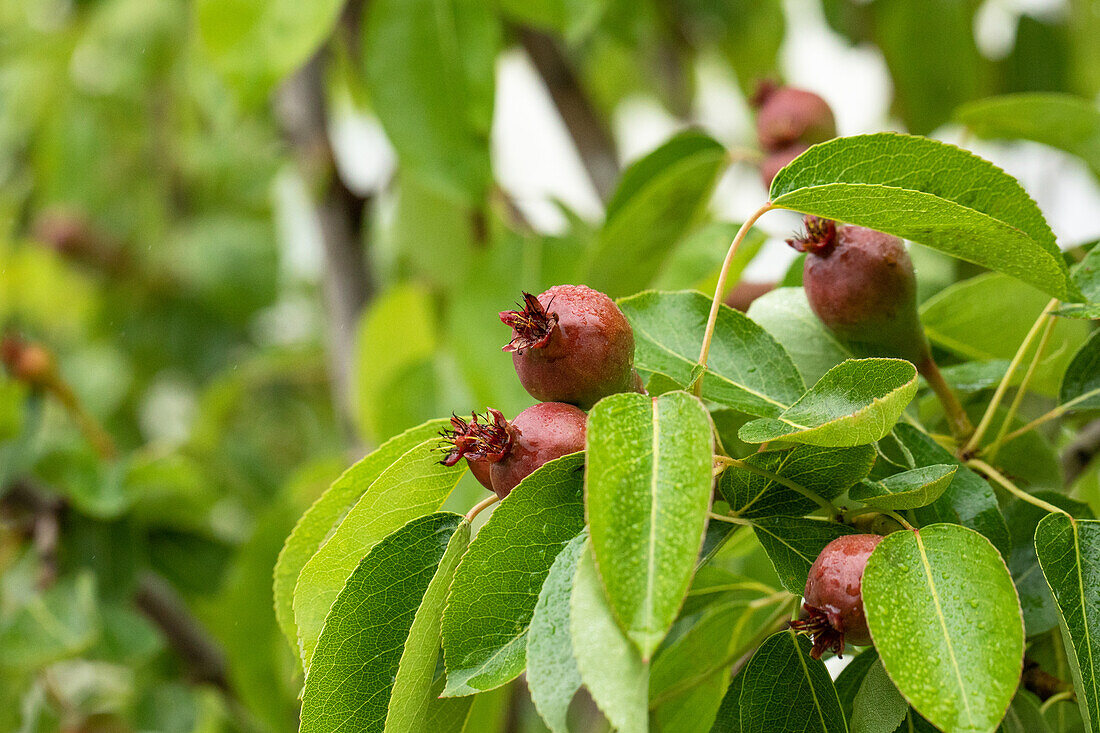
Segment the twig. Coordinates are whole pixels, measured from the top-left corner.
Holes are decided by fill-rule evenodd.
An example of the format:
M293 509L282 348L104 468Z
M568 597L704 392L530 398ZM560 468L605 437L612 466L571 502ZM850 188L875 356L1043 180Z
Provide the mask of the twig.
M610 200L620 173L620 166L614 141L604 121L592 103L561 49L552 37L527 27L518 27L516 32L523 47L543 81L574 143L588 176L601 200L605 203Z
M1016 497L1052 513L1067 514L1064 510L1032 495L1019 488L1010 480L991 466L983 461L976 459L971 459L966 462L967 466L984 474Z
M926 353L918 368L932 390L939 400L948 419L948 423L955 439L961 442L971 435L974 429L965 410L960 403L956 394L947 383L926 345Z
M335 405L350 432L352 404L352 381L355 333L360 314L373 293L372 282L361 238L369 200L351 191L339 176L332 147L328 135L328 116L324 85L324 72L329 51L321 49L280 89L276 102L276 112L285 136L295 155L300 170L310 190L315 192L315 212L319 222L325 263L324 278L330 365L333 382L333 397Z

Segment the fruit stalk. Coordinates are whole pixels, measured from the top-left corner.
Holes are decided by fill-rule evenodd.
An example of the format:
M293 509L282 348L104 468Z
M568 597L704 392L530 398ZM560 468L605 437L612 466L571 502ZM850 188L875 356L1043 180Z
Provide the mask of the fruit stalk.
M954 391L947 383L930 352L916 365L918 370L939 400L947 417L951 431L957 441L961 442L971 435L974 429L966 412Z

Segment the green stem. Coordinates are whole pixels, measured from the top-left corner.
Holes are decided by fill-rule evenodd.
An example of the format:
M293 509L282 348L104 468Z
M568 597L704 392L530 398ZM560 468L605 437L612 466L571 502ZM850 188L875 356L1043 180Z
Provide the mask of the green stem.
M1018 349L984 413L982 418L970 439L963 448L962 455L967 456L973 455L979 446L982 438L989 427L1001 402L1014 374L1049 315L1059 302L1057 299L1052 299L1034 323Z
M751 526L751 522L747 520L729 515L723 515L709 511L708 516L711 520L712 519L733 524L745 526Z
M467 523L472 523L480 512L496 503L500 500L500 497L494 493L494 494L481 501L471 508L464 518Z
M725 290L727 277L737 250L747 233L762 215L773 208L772 202L768 201L745 221L739 229L734 238L728 251L720 272L706 326L699 357L698 362L702 369L694 385L694 393L697 397L702 395L702 385L706 370L710 347L719 311Z
M947 383L929 350L917 368L939 400L943 408L953 435L957 441L962 442L973 433L974 429L965 410L959 401L955 393Z
M1049 341L1054 323L1054 318L1048 318L1031 361L1021 383L1017 388L1015 395L1006 415L999 428L996 438L983 452L987 457L989 461L995 460L997 453L1004 442L1006 434L1026 394L1030 383Z
M1049 708L1054 704L1061 701L1073 699L1076 693L1072 690L1066 690L1052 695L1040 705L1040 712L1045 715Z
M1001 473L984 461L976 459L967 460L966 465L984 474L1017 498L1052 513L1069 514L1062 509L1032 495L1021 489Z

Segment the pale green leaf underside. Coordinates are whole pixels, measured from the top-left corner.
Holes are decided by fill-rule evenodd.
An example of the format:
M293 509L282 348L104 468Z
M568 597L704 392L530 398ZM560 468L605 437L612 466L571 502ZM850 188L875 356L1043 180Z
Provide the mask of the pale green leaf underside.
M851 729L857 733L893 733L903 721L908 710L908 705L886 673L880 660L876 660L867 671L853 702L853 712L851 720Z
M414 519L375 545L356 567L332 607L317 644L314 661L305 683L301 717L301 733L330 733L342 729L384 732L392 692L415 616L463 517L454 514L438 513ZM403 690L412 698L427 697L427 688ZM411 684L419 675L411 668L403 679ZM410 667L422 665L424 661L408 659ZM424 624L431 624L425 613Z
M1035 534L1035 546L1041 568L1058 605L1062 626L1079 705L1086 729L1094 733L1100 730L1100 522L1075 520L1064 514L1051 514L1040 521Z
M298 649L298 632L293 613L293 590L303 567L316 552L331 530L386 468L409 450L435 435L450 423L446 420L433 420L396 436L353 465L326 490L302 516L287 539L277 561L274 572L274 593L276 614L281 628L294 649Z
M585 487L591 541L601 577L616 619L648 660L671 625L687 591L702 542L711 497L713 440L709 416L700 401L685 392L670 392L656 398L630 393L613 395L600 401L589 414Z
M771 184L771 201L779 207L861 225L900 236L955 256L1019 278L1055 297L1071 300L1079 298L1051 231L1036 204L1014 179L989 162L956 147L927 138L891 133L878 133L831 140L812 147L780 172Z
M807 384L813 384L830 369L853 356L851 350L823 325L811 308L803 287L782 287L767 293L754 301L747 312L749 318L760 325L782 345L797 366Z
M499 687L522 673L526 662L527 633L542 585L557 555L584 527L583 484L584 454L577 453L548 462L526 478L498 505L475 539L457 571L443 619L443 644L448 679L444 695L452 696L466 695Z
M437 510L452 490L467 467L461 462L449 468L439 464L439 438L424 441L404 454L380 475L363 494L329 538L303 567L294 590L294 611L304 668L308 674L311 658L325 618L348 578L359 562L376 543L412 519Z
M457 567L470 542L471 525L462 520L451 538L415 615L398 667L385 724L385 733L400 733L417 730L428 730L433 705L439 704L439 691L434 689L440 646L442 620L445 603Z
M823 662L809 657L811 644L808 639L787 630L775 633L764 641L746 665L739 702L741 730L747 731L768 731L772 733L847 733L848 729L836 690Z
M1024 627L1017 593L1002 557L988 540L974 531L952 524L933 524L916 532L904 531L888 535L871 554L861 585L869 629L886 671L905 698L923 716L942 729L956 731L994 731L1014 696L1021 671L1024 647Z
M762 418L747 423L739 430L739 437L750 444L778 440L833 447L854 446L872 443L887 435L917 391L917 373L915 367L905 359L849 359L830 370L802 397L776 418Z
M588 551L587 533L583 532L575 538L558 554L541 589L530 625L527 642L527 682L533 703L542 719L553 733L568 733L568 713L569 705L582 683L573 652L573 645L570 630L572 588L581 554Z
M573 651L582 680L599 708L619 733L645 733L648 729L648 693L649 667L642 659L635 644L624 634L615 619L595 567L590 544L586 544L579 560L572 592L570 630L573 641Z
M775 417L803 394L805 386L797 369L782 346L764 330L745 315L723 305L720 309L703 384L703 398L752 415ZM662 374L683 388L689 387L693 380L710 307L710 298L696 292L646 292L621 300L619 304L634 330L636 345L636 367L645 372Z
M893 475L878 481L864 481L849 490L849 497L873 507L889 509L912 509L928 505L937 500L952 482L958 466L946 464L938 464L914 469Z

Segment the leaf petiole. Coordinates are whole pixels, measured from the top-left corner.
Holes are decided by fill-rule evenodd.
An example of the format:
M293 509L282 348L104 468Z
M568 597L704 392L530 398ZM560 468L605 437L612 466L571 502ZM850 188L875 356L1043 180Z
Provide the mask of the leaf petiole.
M989 464L979 459L970 459L965 464L970 467L987 476L1014 496L1026 502L1052 513L1059 513L1069 515L1066 511L1032 495L1020 488Z

